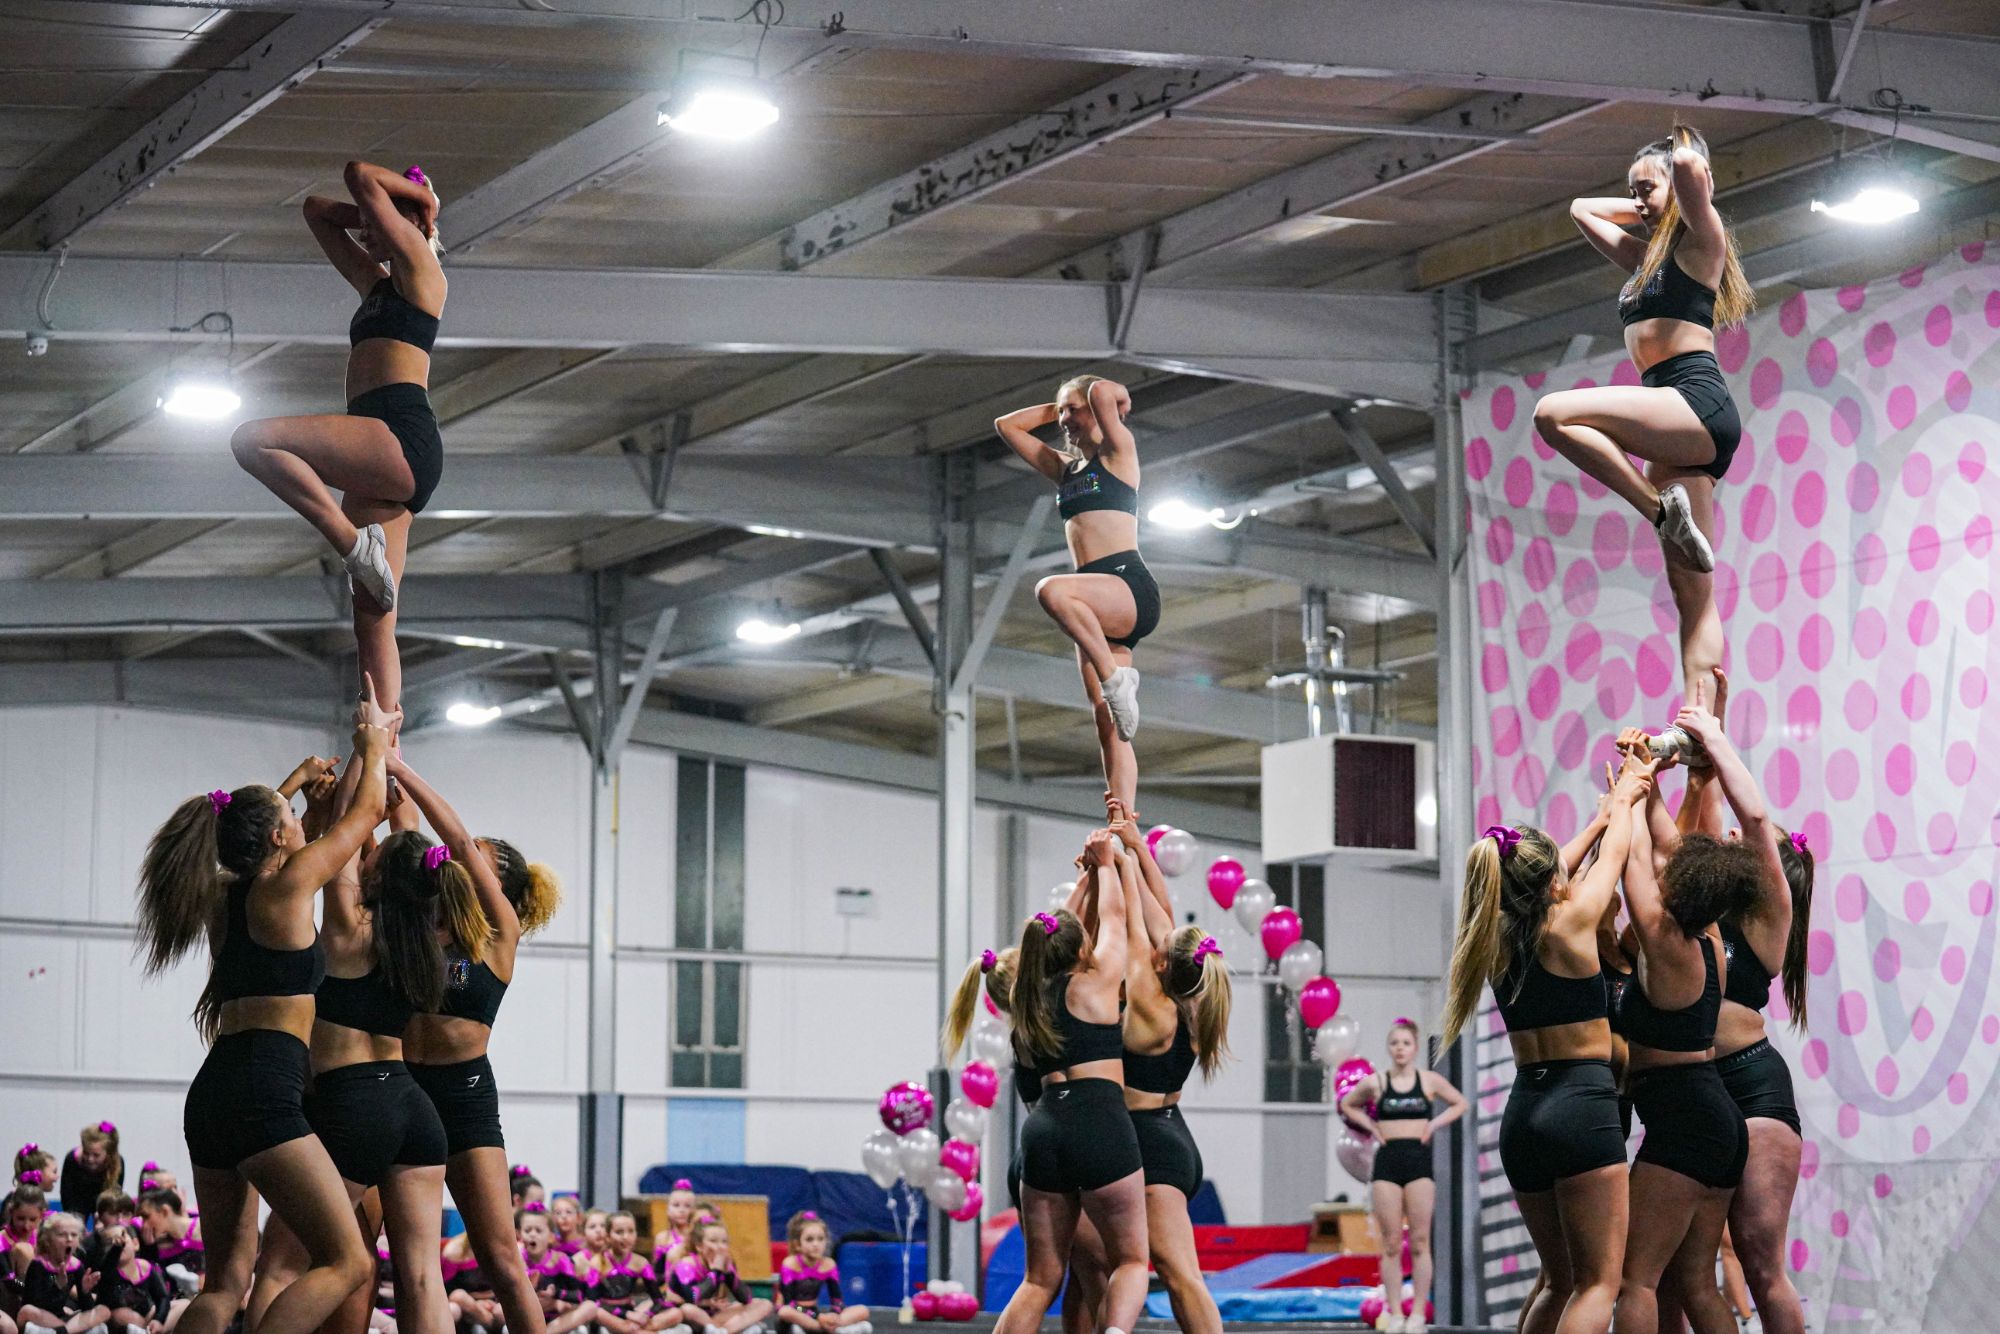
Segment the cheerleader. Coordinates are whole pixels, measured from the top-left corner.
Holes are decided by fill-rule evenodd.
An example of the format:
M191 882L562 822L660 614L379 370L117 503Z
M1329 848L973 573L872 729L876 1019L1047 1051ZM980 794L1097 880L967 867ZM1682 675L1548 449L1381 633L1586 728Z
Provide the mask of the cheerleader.
M200 795L183 803L153 837L142 866L139 917L149 973L159 973L205 941L214 960L195 1017L211 1048L187 1095L184 1122L197 1188L217 1254L200 1295L181 1319L186 1334L219 1334L241 1308L252 1277L260 1199L267 1200L311 1256L311 1267L274 1302L263 1326L271 1334L302 1334L317 1327L374 1272L337 1169L303 1113L315 993L327 966L314 924L314 901L384 817L389 730L399 718L377 706L370 682L356 707L354 745L361 773L353 805L321 836L308 842L289 797L332 764L312 756L278 790L257 786Z
M535 1293L549 1334L566 1334L591 1323L598 1316L598 1308L585 1291L584 1285L567 1257L552 1249L553 1236L545 1210L524 1208L516 1219L522 1261Z
M108 1188L122 1188L125 1171L120 1149L117 1127L108 1119L82 1128L78 1147L70 1150L63 1161L60 1177L59 1196L66 1206L94 1200ZM88 1228L91 1221L87 1215L83 1221Z
M521 1262L513 1211L505 1207L514 1189L499 1114L499 1097L488 1052L494 1022L514 971L519 940L546 925L560 904L560 889L548 868L528 862L513 845L497 839L474 839L452 806L396 755L389 770L471 879L489 935L447 958L444 996L437 1012L415 1014L404 1035L405 1057L412 1075L439 1113L446 1139L446 1183L465 1224L472 1251L505 1312L509 1334L543 1334L544 1316Z
M546 1201L548 1214L553 1234L552 1248L574 1258L583 1247L583 1230L584 1216L576 1197L569 1195L558 1195L551 1200Z
M1394 1021L1388 1035L1389 1067L1360 1081L1340 1102L1340 1112L1378 1142L1371 1182L1371 1199L1381 1251L1381 1274L1386 1309L1375 1325L1378 1330L1423 1334L1428 1327L1424 1317L1432 1280L1431 1223L1435 1194L1431 1146L1434 1133L1462 1117L1468 1105L1460 1092L1441 1074L1415 1066L1421 1043L1416 1024L1405 1017ZM1406 1220L1411 1254L1413 1295L1409 1316L1401 1316L1401 1245ZM1445 1103L1445 1111L1433 1116L1433 1100Z
M164 1272L138 1254L138 1239L131 1229L120 1224L101 1231L102 1255L96 1265L85 1265L98 1274L94 1295L98 1305L109 1312L109 1322L133 1334L163 1334L172 1324L174 1301Z
M506 1316L494 1296L493 1289L472 1250L468 1234L461 1233L447 1241L442 1251L440 1267L453 1313L461 1330L497 1330L503 1327Z
M206 1250L198 1214L186 1210L178 1190L172 1187L158 1187L140 1196L136 1203L141 1255L177 1280L180 1274L198 1276L206 1272Z
M727 1230L721 1223L696 1220L688 1238L690 1254L673 1268L669 1282L685 1324L700 1329L716 1330L723 1334L762 1334L774 1311L771 1301L754 1297L739 1275L731 1254Z
M638 1234L636 1219L630 1212L621 1210L608 1215L608 1246L604 1262L590 1288L590 1297L599 1305L598 1326L611 1334L657 1334L683 1322L678 1306L662 1303L662 1291L654 1268L636 1253Z
M32 1185L46 1192L57 1184L54 1171L55 1161L52 1155L32 1141L23 1145L15 1157L13 1167L13 1182L15 1186Z
M794 1328L817 1334L845 1329L855 1334L873 1334L866 1306L844 1307L838 1265L828 1256L829 1236L825 1223L811 1210L793 1215L787 1226L788 1253L776 1278L778 1329Z
M22 1331L54 1330L69 1334L82 1334L110 1322L112 1311L95 1303L94 1292L102 1277L96 1271L86 1271L77 1255L84 1231L77 1216L56 1211L45 1215L39 1225L36 1254L21 1277L22 1301L17 1318Z
M111 1234L120 1228L132 1226L136 1210L135 1202L121 1191L115 1189L101 1192L94 1203L93 1223L78 1253L86 1269L102 1268L108 1251ZM135 1230L134 1239L136 1246L137 1238Z
M661 1275L669 1275L672 1266L686 1257L688 1250L688 1234L694 1223L697 1199L692 1182L686 1179L677 1179L666 1200L667 1228L655 1234L653 1260Z
M509 1190L513 1210L518 1210L529 1203L547 1205L546 1191L543 1184L525 1165L517 1164L510 1169Z
M36 1253L41 1223L47 1212L47 1196L35 1180L41 1175L38 1169L30 1168L20 1175L32 1178L17 1185L5 1199L4 1222L0 1222L0 1243L4 1243L6 1254L5 1277L17 1277L24 1272Z
M609 1248L609 1215L602 1209L592 1209L582 1214L575 1251L568 1253L579 1278L587 1284L593 1282L607 1261Z

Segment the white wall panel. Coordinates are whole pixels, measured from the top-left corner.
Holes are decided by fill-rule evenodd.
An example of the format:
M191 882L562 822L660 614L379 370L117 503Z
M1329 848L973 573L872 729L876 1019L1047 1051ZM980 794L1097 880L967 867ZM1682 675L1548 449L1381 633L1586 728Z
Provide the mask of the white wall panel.
M173 1172L185 1187L192 1179L182 1131L183 1089L177 1086L42 1080L31 1077L0 1077L0 1134L11 1169L11 1155L19 1145L32 1139L59 1159L77 1143L80 1127L110 1118L118 1125L126 1170L125 1188L134 1192L142 1163L150 1160Z
M825 1103L809 1101L750 1102L745 1118L745 1159L751 1162L801 1166L813 1170L860 1171L860 1142L880 1126L873 1098ZM772 1219L774 1233L781 1230L786 1220Z
M670 963L663 959L625 957L616 961L616 1078L619 1089L627 1093L663 1092L667 1089L670 1031Z
M935 1059L937 1028L933 976L928 966L858 969L851 966L750 964L748 1080L752 1092L864 1096L872 1098L894 1082L921 1078Z
M618 876L617 939L620 946L631 945L664 947L673 945L674 917L677 758L673 753L629 746L622 759L618 800Z
M0 932L0 1013L9 1017L4 1042L6 1072L66 1073L78 1070L81 1051L80 1012L84 996L81 980L85 941L25 930Z
M501 1076L501 1117L505 1131L507 1155L510 1163L527 1163L549 1191L576 1190L578 1181L579 1149L579 1103L572 1096L508 1093L505 1077Z
M667 1105L664 1098L627 1094L623 1100L621 1190L628 1195L637 1194L641 1177L650 1166L668 1161Z
M206 953L199 949L170 974L156 980L146 979L133 957L130 939L84 939L78 976L83 1050L73 1068L84 1072L107 1071L168 1079L190 1077L206 1053L190 1018L206 979Z
M588 963L581 956L523 951L518 957L514 977L495 1027L489 1050L501 1091L582 1093L587 1086L587 1051Z
M97 810L98 710L48 708L0 710L0 915L52 919L89 917L96 885L92 861Z

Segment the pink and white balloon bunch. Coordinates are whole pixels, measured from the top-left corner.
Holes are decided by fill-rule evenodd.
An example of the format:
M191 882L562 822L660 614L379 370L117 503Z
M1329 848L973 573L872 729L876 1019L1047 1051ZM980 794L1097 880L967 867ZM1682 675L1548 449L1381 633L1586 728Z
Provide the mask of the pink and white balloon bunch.
M1249 877L1239 860L1224 856L1211 863L1206 877L1210 894L1218 905L1230 911L1246 932L1258 937L1268 958L1275 964L1282 986L1295 996L1305 1027L1313 1032L1313 1056L1331 1070L1354 1055L1359 1039L1359 1022L1340 1014L1341 989L1334 980L1322 974L1324 955L1319 945L1304 939L1301 920L1293 909L1276 905L1275 894L1265 882Z
M905 1080L884 1092L878 1110L884 1126L863 1140L861 1154L864 1170L883 1190L891 1190L902 1180L957 1222L977 1219L983 1206L983 1190L979 1183L980 1145L999 1086L998 1071L984 1060L973 1060L960 1075L961 1096L953 1099L944 1110L944 1125L950 1137L941 1141L931 1124L936 1113L934 1097L920 1084Z

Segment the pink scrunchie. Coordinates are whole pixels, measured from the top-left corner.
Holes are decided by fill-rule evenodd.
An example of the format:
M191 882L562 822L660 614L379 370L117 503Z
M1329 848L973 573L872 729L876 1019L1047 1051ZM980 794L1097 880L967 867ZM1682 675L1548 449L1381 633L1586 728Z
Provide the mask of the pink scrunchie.
M443 864L452 860L451 851L447 845L438 844L426 849L424 856L424 864L426 869L434 872Z

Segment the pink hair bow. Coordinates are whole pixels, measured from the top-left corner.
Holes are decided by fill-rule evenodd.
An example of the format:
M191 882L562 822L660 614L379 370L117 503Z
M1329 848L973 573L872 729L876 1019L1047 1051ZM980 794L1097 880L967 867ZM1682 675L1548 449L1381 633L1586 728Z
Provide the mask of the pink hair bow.
M982 950L980 961L981 973L990 973L997 965L997 956L991 948Z
M809 1222L817 1222L821 1221L819 1216L816 1212L809 1210L801 1212L800 1217L802 1221Z
M207 794L213 811L218 814L232 802L233 798L228 791L218 789Z
M450 848L443 844L438 844L426 849L424 856L424 863L426 870L435 871L443 864L452 860Z
M541 1201L529 1201L523 1205L523 1213L542 1214L547 1212L545 1203Z
M1481 837L1495 839L1499 845L1499 856L1502 861L1511 859L1521 839L1519 830L1509 827L1496 825L1487 828Z
M40 1148L39 1144L35 1142L25 1142L18 1152L18 1156L28 1156L39 1152Z
M1213 936L1204 936L1194 949L1193 960L1195 964L1200 965L1207 956L1211 954L1220 956L1223 952L1220 946Z
M694 1186L690 1180L683 1178L675 1181L672 1188L675 1191L680 1191L693 1192Z
M413 164L402 174L405 178L417 184L429 187L431 183L421 167Z
M20 1174L19 1180L23 1185L41 1186L45 1180L42 1171L31 1169Z
M1047 935L1052 936L1060 930L1060 921L1053 915L1046 912L1038 912L1033 919L1042 926Z
M510 1177L517 1179L533 1176L531 1169L524 1163L517 1163L510 1168Z
M98 1131L106 1135L117 1135L117 1130L115 1124L107 1120L102 1120L97 1127Z
M154 1173L160 1171L160 1166L156 1161L148 1160L142 1166L141 1171L145 1173Z
M1796 852L1802 855L1806 854L1809 850L1806 836L1800 832L1794 832L1789 835L1789 840Z

